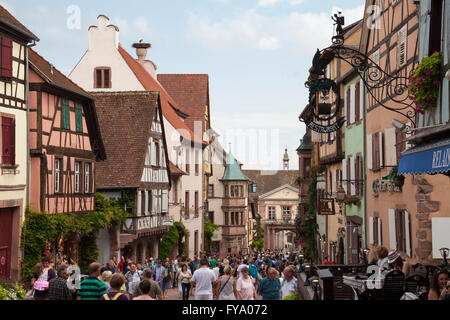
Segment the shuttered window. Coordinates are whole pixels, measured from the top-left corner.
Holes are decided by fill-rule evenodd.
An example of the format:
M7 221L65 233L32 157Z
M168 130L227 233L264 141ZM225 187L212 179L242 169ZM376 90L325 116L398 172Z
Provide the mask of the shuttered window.
M408 29L407 24L401 28L397 35L398 36L397 43L397 68L400 68L407 64L407 33Z
M162 212L167 212L168 210L168 205L169 201L168 196L168 190L162 190Z
M15 165L15 119L8 117L1 117L1 138L2 154L1 163L4 165Z
M63 129L71 130L70 129L70 114L69 103L67 99L63 99L62 102L62 123Z
M189 198L189 191L186 191L185 194L185 218L188 219L189 217L189 211L190 207Z
M89 163L85 163L85 172L84 179L85 189L85 193L91 193L91 182L90 184L91 176L91 164Z
M57 193L61 192L61 168L62 160L60 159L55 159L54 174L55 181L54 188L54 192Z
M429 51L429 55L431 55L435 52L441 52L442 34L442 10L443 0L434 0L431 1L430 24L430 28Z
M349 157L346 163L347 180L352 180L352 172L353 170L351 168L351 157ZM351 181L347 181L347 195L352 195L352 185Z
M346 98L346 110L347 126L350 126L351 122L351 111L350 113L351 105L351 93L350 86L347 87Z
M74 165L74 191L75 193L79 193L80 191L80 162L76 161Z
M355 184L356 188L355 193L356 191L356 196L359 197L362 195L362 183L360 180L362 179L361 166L362 168L361 160L361 156L359 155L357 155L355 161Z
M81 133L82 131L83 133L82 113L82 107L80 104L76 104L75 106L76 124L76 131Z
M375 170L380 170L383 165L383 137L382 132L377 132L372 135L372 142L371 140L372 146L372 169Z
M1 76L5 78L12 78L12 52L13 48L12 47L12 39L6 37L2 37L4 38L1 38Z
M360 89L360 81L357 81L355 87L355 105L356 103L355 110L355 121L357 122L359 121L361 117L360 112Z
M195 191L194 197L195 205L195 217L198 217L199 215L199 202L198 191Z

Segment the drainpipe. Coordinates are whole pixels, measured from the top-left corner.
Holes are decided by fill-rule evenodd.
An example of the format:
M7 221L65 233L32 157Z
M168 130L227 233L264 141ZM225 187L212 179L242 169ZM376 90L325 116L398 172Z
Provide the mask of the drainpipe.
M27 115L27 177L27 181L26 204L28 205L30 201L30 170L31 166L30 145L30 107L29 103L30 99L29 82L29 65L28 60L29 56L28 53L28 49L36 46L36 42L34 39L33 42L26 46L27 50L25 52L25 73L26 93Z
M367 226L368 222L367 215L367 196L368 192L367 169L367 161L366 142L367 144L366 137L366 118L367 112L366 107L367 105L365 97L363 100L363 154L364 172L363 177L364 181L364 213L363 211L364 217L364 222L363 220L365 230L364 231L364 238L365 248L368 248L368 239L367 230L368 230ZM366 97L366 88L364 85L363 96ZM369 257L366 258L369 259Z
M30 143L30 113L29 98L30 100L29 91L29 77L28 48L34 47L36 45L36 41L34 39L31 44L24 46L28 49L25 52L25 80L26 98L27 112L26 110L27 118L27 141L26 147L27 153L26 186L26 206L28 206L30 199L30 170L31 166ZM21 253L22 261L24 258L24 250L22 247Z

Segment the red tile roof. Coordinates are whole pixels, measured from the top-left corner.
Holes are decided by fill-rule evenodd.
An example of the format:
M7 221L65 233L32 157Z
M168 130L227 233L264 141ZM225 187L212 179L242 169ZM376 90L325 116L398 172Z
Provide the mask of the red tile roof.
M153 122L154 113L158 104L158 92L152 91L141 91L137 92L102 92L90 93L95 97L96 105L101 131L108 156L107 160L96 165L96 180L100 188L129 187L139 187L144 169L145 159L150 135L149 124Z
M202 137L195 136L192 130L181 120L172 107L179 109L181 109L177 103L167 92L162 85L151 76L139 62L134 59L119 43L119 52L132 71L143 86L145 90L152 90L160 92L161 107L164 116L175 129L177 129L184 138L197 143L203 143Z
M185 122L191 130L194 130L194 121L199 121L202 125L202 131L204 124L205 108L209 106L209 79L207 74L158 74L157 79L168 92L178 103L182 111L190 116L185 121Z
M182 170L180 169L174 164L170 161L169 162L169 166L170 174L173 175L186 175L186 173Z
M49 62L37 53L37 52L30 48L29 51L29 60L31 68L39 74L47 83L56 85L64 88L78 94L82 95L88 98L93 99L88 92L87 92L80 87L63 74ZM51 73L51 67L54 70Z
M2 6L0 4L0 18L11 24L20 30L22 34L24 34L28 37L33 40L39 41L39 39L29 30L21 23L10 13Z

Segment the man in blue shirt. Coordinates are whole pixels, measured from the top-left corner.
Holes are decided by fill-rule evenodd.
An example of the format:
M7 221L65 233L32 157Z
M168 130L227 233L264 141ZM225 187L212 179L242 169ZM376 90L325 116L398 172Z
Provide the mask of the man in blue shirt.
M281 299L280 294L281 283L278 277L278 272L277 270L273 268L269 268L268 272L268 276L267 276L263 279L261 281L258 287L258 293L262 295L262 300L279 300Z
M158 259L157 264L157 266L153 268L153 273L155 280L160 286L160 288L163 288L162 283L165 273L165 267L162 266L162 262L161 259Z

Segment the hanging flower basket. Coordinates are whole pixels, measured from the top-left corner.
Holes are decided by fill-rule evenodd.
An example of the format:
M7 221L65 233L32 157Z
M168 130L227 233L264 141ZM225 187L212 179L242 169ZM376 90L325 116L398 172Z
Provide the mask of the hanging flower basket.
M409 77L408 83L409 99L413 101L417 113L425 114L424 112L432 109L436 106L440 88L442 75L441 70L441 58L440 53L436 52L430 56L423 59L416 69L413 70Z

